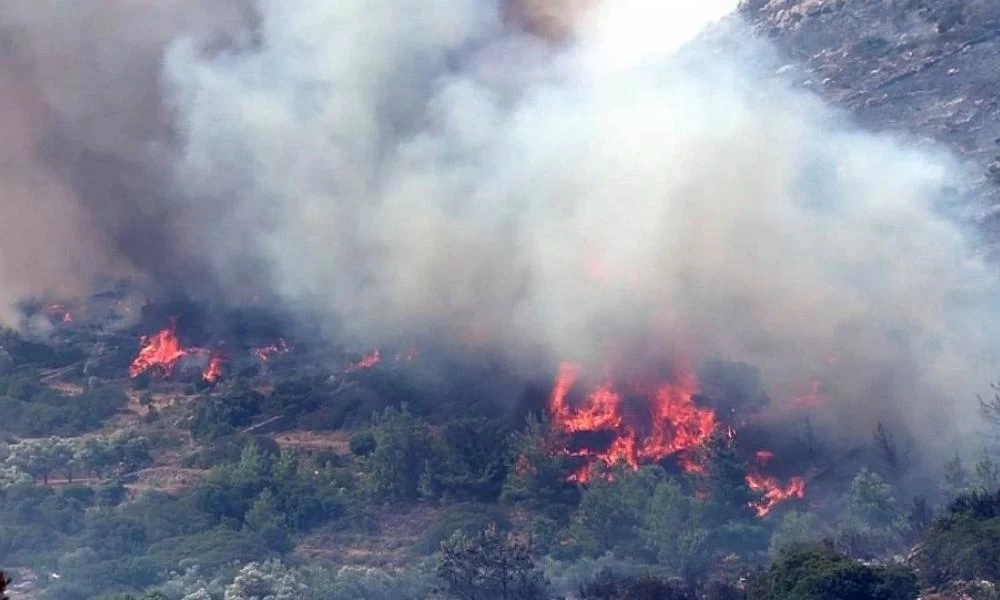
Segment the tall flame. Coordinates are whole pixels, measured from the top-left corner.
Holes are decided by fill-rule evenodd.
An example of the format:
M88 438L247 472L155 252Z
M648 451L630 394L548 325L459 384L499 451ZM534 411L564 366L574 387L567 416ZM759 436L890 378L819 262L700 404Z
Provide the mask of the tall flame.
M570 405L570 394L579 382L583 369L574 363L562 363L549 400L549 410L556 428L567 434L600 433L612 436L610 442L599 448L562 448L559 452L586 459L586 464L570 476L570 480L585 483L592 478L599 464L610 466L623 463L632 469L675 455L684 470L690 473L704 473L705 467L697 461L697 454L691 451L704 446L720 426L713 409L699 407L694 399L701 386L692 369L683 365L675 371L669 382L659 384L651 393L629 387L623 389L608 381L593 388L580 403ZM761 470L774 456L773 452L762 450L756 453L756 464L744 480L751 489L762 493L762 498L752 505L758 516L763 517L772 511L776 505L788 499L805 497L806 479L795 476L785 485L778 478L763 474ZM633 409L626 410L623 401L625 395L642 397L645 401L645 414L636 415ZM730 439L736 434L730 426L725 432Z
M601 449L565 449L568 454L587 458L587 464L570 478L584 483L589 480L596 465L600 462L610 466L622 462L633 468L676 454L686 470L695 471L700 468L687 453L704 444L717 428L717 420L713 410L696 406L694 398L699 386L693 371L686 367L677 370L671 382L660 384L651 394L625 388L624 393L644 396L648 402L648 416L637 418L623 410L623 391L609 381L594 388L578 406L571 406L568 400L569 393L577 383L583 369L573 363L565 363L561 366L549 403L549 409L556 427L567 433L603 432L613 436L609 446Z
M209 364L203 372L202 377L204 380L210 383L216 383L222 376L223 365L225 361L224 355L219 352L213 352L209 360Z
M180 361L187 356L208 357L208 363L202 374L202 378L213 384L221 378L226 356L220 347L211 351L197 347L184 348L176 333L176 319L171 319L170 325L164 329L151 336L142 336L140 343L140 351L129 367L129 374L133 379L152 369L157 368L161 369L166 377L172 375Z
M162 368L167 375L172 374L177 364L188 352L182 346L175 332L175 324L171 323L169 327L151 336L144 336L141 340L139 354L130 365L129 372L131 377L135 378L155 367Z

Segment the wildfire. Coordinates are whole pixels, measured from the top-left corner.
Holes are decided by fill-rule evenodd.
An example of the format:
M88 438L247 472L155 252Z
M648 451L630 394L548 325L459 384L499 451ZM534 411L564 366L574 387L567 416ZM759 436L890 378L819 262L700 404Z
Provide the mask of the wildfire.
M365 355L358 361L350 365L347 369L348 372L371 368L378 364L382 361L381 352L379 349L375 349L375 350Z
M766 516L778 504L791 498L804 498L806 491L806 483L804 478L799 476L793 477L787 485L783 486L777 478L750 472L746 477L747 484L754 491L762 492L764 497L754 505L757 515L761 517Z
M144 336L141 340L139 354L130 365L129 372L132 378L137 377L155 367L162 368L166 375L172 374L178 362L189 353L182 346L175 332L175 324L171 323L169 327L151 336Z
M806 491L806 480L801 476L792 477L787 485L783 485L776 477L764 475L756 471L747 474L746 479L747 484L752 490L763 493L763 498L753 506L758 516L763 517L770 513L777 504L793 498L804 498ZM773 452L761 450L756 452L757 468L764 467L774 456Z
M671 382L661 384L651 394L628 388L623 390L609 381L593 389L579 406L569 406L568 395L580 377L581 367L565 362L561 368L548 405L556 427L570 434L588 433L610 435L612 440L603 448L565 449L568 454L587 458L587 464L570 478L575 481L587 482L597 462L611 466L622 461L632 469L676 454L687 471L694 472L700 468L687 453L704 444L717 428L718 423L713 410L696 406L693 397L698 392L698 380L690 369L678 369ZM625 395L645 397L648 412L645 416L625 410L623 399Z
M218 381L221 376L226 357L221 349L210 351L202 348L194 347L184 348L176 333L176 320L172 320L168 327L151 336L145 336L141 338L139 353L130 365L129 370L130 377L135 378L155 368L161 370L166 377L172 375L180 361L187 356L208 356L208 363L202 374L203 379L211 383Z
M361 359L348 365L345 372L352 372L372 368L384 361L383 355L381 349L376 349L364 355ZM417 355L417 349L412 346L404 352L399 352L389 355L391 362L412 361Z
M72 314L64 305L58 304L53 304L46 307L46 310L48 314L63 323L68 324L74 321Z
M207 366L202 375L204 380L210 383L214 383L218 381L222 374L223 365L225 361L224 357L221 353L217 352L211 355L208 366Z
M258 359L263 362L267 362L274 356L291 352L292 347L288 345L283 338L279 338L277 343L262 347L252 349L252 354Z
M586 464L570 476L571 481L586 483L593 477L596 467L601 464L609 466L622 463L633 469L674 455L687 473L703 473L706 467L697 461L697 454L693 451L703 446L719 428L720 424L714 411L697 405L694 398L701 387L693 370L687 367L676 369L669 382L658 384L651 393L634 386L619 386L610 381L594 387L581 402L570 404L570 394L578 384L582 373L581 367L571 363L562 363L549 400L549 409L555 428L571 436L609 436L611 441L579 447L560 448L559 452L586 459ZM752 506L761 518L771 512L776 505L788 499L805 497L806 479L794 476L787 485L774 477L762 474L761 470L774 456L773 451L761 450L756 453L756 466L746 477L746 483L751 489L762 493L763 498ZM644 401L638 410L625 400L639 397ZM735 430L730 426L724 431L730 440L735 436Z

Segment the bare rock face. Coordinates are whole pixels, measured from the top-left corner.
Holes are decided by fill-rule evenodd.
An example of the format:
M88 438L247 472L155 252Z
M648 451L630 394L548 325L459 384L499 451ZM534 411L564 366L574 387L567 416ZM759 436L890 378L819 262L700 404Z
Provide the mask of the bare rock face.
M770 38L796 62L807 64L808 70L801 83L815 90L832 102L849 110L862 123L869 128L905 132L944 144L979 170L985 201L980 211L985 225L1000 232L1000 227L988 224L1000 210L1000 70L996 67L1000 49L1000 3L995 0L745 0L742 11L762 35Z

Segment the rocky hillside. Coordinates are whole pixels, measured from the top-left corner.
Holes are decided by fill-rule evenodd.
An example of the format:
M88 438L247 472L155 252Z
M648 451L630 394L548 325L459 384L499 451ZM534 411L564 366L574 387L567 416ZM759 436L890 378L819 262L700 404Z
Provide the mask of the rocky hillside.
M1000 3L995 0L747 0L742 9L761 34L770 38L793 59L806 65L810 71L802 81L836 104L847 108L868 127L908 132L942 142L975 165L981 174L985 193L980 218L990 231L1000 232L1000 88L1000 70L996 59L1000 54Z

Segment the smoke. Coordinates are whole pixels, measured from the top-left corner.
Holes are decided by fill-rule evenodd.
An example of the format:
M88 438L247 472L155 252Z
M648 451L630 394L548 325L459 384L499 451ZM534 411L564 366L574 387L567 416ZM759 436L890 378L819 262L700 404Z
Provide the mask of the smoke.
M251 19L237 4L174 0L153 8L108 0L62 14L53 2L23 2L0 8L0 25L18 23L27 41L2 55L34 62L22 80L18 94L0 92L4 118L24 125L1 149L22 161L5 179L33 178L22 192L5 182L3 226L17 231L0 237L0 280L11 297L122 267L180 286L213 288L229 299L266 292L331 332L369 342L424 334L498 344L513 354L534 347L552 362L566 357L586 362L636 351L738 360L759 365L775 399L806 393L814 376L835 381L836 406L844 418L892 419L945 445L972 423L969 401L993 375L994 275L975 259L969 235L940 211L963 172L944 152L916 150L904 140L860 131L849 119L777 75L777 56L732 15L736 0L665 2L644 0L543 3L470 0L260 0ZM80 171L79 149L111 155L140 180L119 196L92 182L106 173ZM78 150L38 158L51 139ZM844 436L868 435L868 429L851 426Z
M26 297L50 295L66 297L88 293L101 277L150 272L160 275L180 262L169 240L177 222L163 198L156 146L167 140L170 124L162 117L158 73L165 46L178 35L190 35L203 44L240 30L245 19L235 2L95 0L81 4L52 0L9 0L0 4L0 126L4 132L0 156L0 322L10 325L19 322L17 303Z
M168 54L164 75L183 134L176 178L213 228L226 224L207 249L221 278L251 257L286 302L316 310L356 337L376 339L421 330L506 343L511 348L542 346L551 356L593 359L641 340L645 348L759 363L776 396L808 391L810 378L835 373L840 406L845 414L892 417L925 432L944 415L968 426L968 400L989 379L993 276L974 259L968 236L939 210L961 171L945 154L916 151L897 139L858 130L843 116L774 74L778 63L765 43L750 36L736 17L696 40L702 28L733 10L735 2L598 2L574 6L572 36L550 45L501 23L498 7L474 0L349 0L333 2L261 1L262 45L251 51L205 59L192 43L178 43Z

